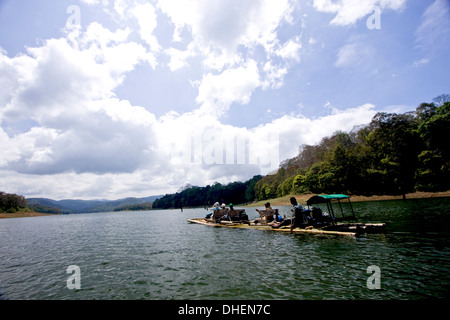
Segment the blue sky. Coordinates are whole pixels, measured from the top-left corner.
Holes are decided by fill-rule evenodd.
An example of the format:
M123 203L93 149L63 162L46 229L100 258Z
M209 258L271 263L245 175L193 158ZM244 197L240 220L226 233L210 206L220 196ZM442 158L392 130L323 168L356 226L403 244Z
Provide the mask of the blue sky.
M304 1L274 0L173 0L78 0L60 1L0 0L0 145L3 151L0 157L0 190L35 197L94 199L154 195L174 192L187 184L203 186L215 182L245 181L256 174L267 174L276 169L281 161L296 156L301 144L314 144L338 130L349 131L356 126L369 123L376 112L407 112L443 93L450 93L448 78L450 67L450 1L376 0L310 0Z

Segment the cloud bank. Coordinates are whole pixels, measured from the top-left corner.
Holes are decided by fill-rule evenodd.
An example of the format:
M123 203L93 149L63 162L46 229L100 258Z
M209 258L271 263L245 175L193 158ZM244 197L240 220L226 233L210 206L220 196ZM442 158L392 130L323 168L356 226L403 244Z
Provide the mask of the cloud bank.
M128 196L145 196L176 191L185 184L199 185L248 179L257 174L266 174L278 168L280 161L296 156L300 145L318 143L322 138L338 130L349 131L356 125L368 123L375 113L375 106L369 103L343 110L335 109L328 115L310 119L297 113L286 114L253 128L240 127L222 123L221 117L229 112L232 105L238 105L242 114L256 90L275 90L283 86L284 78L292 66L301 60L302 38L300 32L282 41L278 33L279 25L290 24L295 4L290 1L228 1L159 1L155 3L83 0L89 6L99 6L119 23L114 31L95 21L84 28L79 26L65 27L62 37L45 40L40 46L28 47L24 53L11 57L3 48L0 52L0 147L3 151L0 157L1 188L29 196L46 196L56 198L120 198ZM192 86L197 90L196 107L182 114L170 109L159 118L149 110L117 96L116 91L136 68L144 66L153 70L161 68L174 73L193 64L201 64L202 76L192 80ZM349 15L346 10L350 4L345 1L338 2L315 1L314 6L320 11L336 13L335 24L351 24L360 14ZM168 46L155 33L162 15L173 29ZM337 65L342 67L354 48L342 48ZM396 10L404 5L404 1L381 2L371 1Z

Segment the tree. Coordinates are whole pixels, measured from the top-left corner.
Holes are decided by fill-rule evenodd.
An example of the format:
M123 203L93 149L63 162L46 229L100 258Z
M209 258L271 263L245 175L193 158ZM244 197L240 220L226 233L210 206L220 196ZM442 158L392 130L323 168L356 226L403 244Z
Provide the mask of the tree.
M174 208L187 207L210 206L216 202L228 204L231 203L238 204L253 201L255 198L253 191L255 185L263 176L254 176L253 178L245 182L234 182L224 185L216 182L211 186L201 187L188 185L174 194L168 194L154 201L152 205L153 209L163 209Z
M275 197L275 193L274 191L269 184L265 183L262 187L260 193L259 199L264 200L269 199Z
M421 122L418 127L418 131L426 146L429 150L433 150L438 153L443 155L448 160L450 156L450 144L447 139L450 135L450 102L445 102L444 104L436 108L425 117Z
M260 175L254 175L252 179L248 180L245 184L246 184L245 197L246 202L249 202L255 200L256 196L255 189L256 183L262 179L262 176Z
M419 119L418 132L424 144L424 149L418 157L418 167L416 173L416 186L418 190L431 191L445 190L450 187L450 147L447 140L450 134L450 102L444 102L439 107L434 104L423 104L416 110ZM434 100L440 100L435 98Z
M444 189L450 188L450 167L446 164L442 155L434 153L434 151L426 150L421 152L418 157L418 167L416 173L416 189L423 191L438 191Z
M292 180L292 190L296 193L304 193L308 191L306 184L306 178L304 175L300 174L297 174Z
M385 192L393 194L402 194L404 197L406 193L414 190L414 177L417 164L417 157L420 151L420 143L416 131L416 122L413 114L398 114L378 113L373 119L370 125L371 129L367 142L371 149L372 155L372 168L380 170L383 174L382 178L387 183L383 185L386 189Z
M21 209L19 208L24 208L27 206L27 202L25 198L23 196L15 194L8 194L4 192L0 192L0 210L3 211L16 212L14 211Z
M433 103L438 106L438 107L443 105L448 102L450 102L450 95L448 94L441 94L433 99Z

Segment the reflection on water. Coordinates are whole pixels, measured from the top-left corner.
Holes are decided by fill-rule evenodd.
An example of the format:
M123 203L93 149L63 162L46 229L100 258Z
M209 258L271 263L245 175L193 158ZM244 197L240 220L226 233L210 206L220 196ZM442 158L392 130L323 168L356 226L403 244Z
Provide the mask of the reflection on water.
M167 210L161 211L104 213L0 220L0 299L234 299L415 299L448 297L450 286L450 251L449 247L450 199L420 200L352 203L362 220L387 222L387 233L354 238L347 237L281 234L267 231L218 228L189 224L185 219L204 216L207 212L203 209ZM65 272L69 265L78 265L81 271L81 290L69 290L65 284L70 275ZM367 289L367 268L372 265L379 266L381 271L381 290ZM257 216L254 208L246 208L250 218ZM278 207L283 212L289 215L289 207Z

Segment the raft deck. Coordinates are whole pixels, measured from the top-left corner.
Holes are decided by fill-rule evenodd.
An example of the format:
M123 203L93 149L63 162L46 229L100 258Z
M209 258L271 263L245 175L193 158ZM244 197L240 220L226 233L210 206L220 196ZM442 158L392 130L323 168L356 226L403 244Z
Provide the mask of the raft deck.
M223 227L245 229L251 229L272 231L288 233L301 234L318 234L327 235L354 236L358 235L358 225L363 226L367 226L364 224L353 224L351 225L347 224L343 227L353 229L356 231L323 230L325 229L312 228L308 228L304 229L300 228L294 228L291 232L291 228L288 226L277 228L273 228L268 225L256 225L249 221L247 223L239 222L224 221L216 222L211 221L204 218L193 218L188 220L188 222L193 223L210 226L217 227ZM384 227L384 224L376 224L376 225L380 227ZM375 226L375 223L370 225Z

